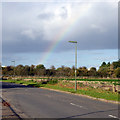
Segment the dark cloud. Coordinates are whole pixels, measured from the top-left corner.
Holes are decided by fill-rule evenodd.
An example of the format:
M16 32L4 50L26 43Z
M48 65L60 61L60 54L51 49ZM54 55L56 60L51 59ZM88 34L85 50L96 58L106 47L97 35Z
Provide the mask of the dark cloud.
M72 34L68 36L65 37L56 47L54 51L55 52L62 52L67 51L73 49L74 49L74 45L67 42L70 40L74 40L78 41L78 49L81 50L89 50L106 49L116 49L118 46L117 35L115 29L111 29L108 34L105 33L101 35L98 31L98 33L95 33L92 31L87 32L86 35L79 35L73 36ZM18 36L16 37L17 41L3 41L2 44L3 53L16 53L37 52L47 52L45 51L49 49L48 48L54 44L54 41L47 41L42 38L43 37L38 37L34 40L31 40L25 36ZM14 37L13 39L15 39Z
M70 40L74 40L78 41L78 49L86 50L107 49L117 49L118 47L117 22L115 13L116 9L117 8L111 8L111 6L104 5L103 7L101 3L101 6L95 5L97 6L92 7L90 13L84 16L84 15L77 21L71 29L71 31L66 34L61 41L56 47L54 51L55 52L63 52L69 50L74 49L74 45L73 45L67 42ZM44 36L46 31L44 31L44 27L43 23L37 22L39 21L34 21L33 16L30 20L28 17L27 22L25 18L24 20L18 19L19 21L18 22L16 18L20 16L16 14L14 17L8 14L7 13L7 17L3 17L3 40L2 44L3 54L6 53L23 53L30 52L28 53L41 52L46 52L47 49L54 44L54 40L45 40ZM62 26L62 23L59 23L57 21L53 24L49 26L49 21L53 19L55 17L55 13L49 12L43 12L36 17L40 19L38 20L48 20L48 26L47 26L52 32L54 36L56 36L56 34L54 35L56 32L54 29L50 29L51 26L56 28L55 26L59 24ZM60 11L59 14L62 18L66 18L68 16L68 12L66 8L67 7L60 7ZM79 10L77 14L79 15ZM7 11L8 10L4 11L7 12ZM11 13L12 14L13 10ZM5 13L4 16L6 15Z
M12 42L10 41L6 41L8 42L4 41L2 43L2 49L3 53L24 53L31 52L29 53L34 52L45 52L47 48L48 48L51 43L44 40L41 39L43 38L36 38L36 40L31 40L28 38L24 36L19 36L18 38L17 36L17 41Z
M120 2L119 0L118 7L118 57L120 60Z

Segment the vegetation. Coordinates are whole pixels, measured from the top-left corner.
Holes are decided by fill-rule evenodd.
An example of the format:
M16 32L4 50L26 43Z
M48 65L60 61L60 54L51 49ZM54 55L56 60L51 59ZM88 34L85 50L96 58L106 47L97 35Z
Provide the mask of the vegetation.
M48 85L48 84L45 86L43 87L50 88L64 91L68 91L68 92L80 94L85 95L91 96L97 98L102 98L107 100L111 100L118 101L118 94L117 93L113 93L108 91L104 91L99 89L89 88L91 87L87 88L86 88L75 91L74 88L70 88L62 87L58 85Z
M65 91L78 94L86 95L91 96L97 98L102 98L108 100L120 101L118 99L118 94L120 93L115 93L110 91L106 91L99 88L96 88L96 89L90 86L86 86L81 83L78 83L77 89L78 88L76 92L74 89L74 83L70 83L69 81L65 82L63 81L59 81L56 79L57 80L52 80L44 82L43 81L39 82L31 80L27 81L25 81L21 79L16 80L14 79L10 79L6 80L3 80L1 81L14 83L21 84L30 86L39 87L43 87L48 88L55 89L63 91Z
M23 66L23 65L12 66L2 67L2 75L5 76L14 76L12 75L19 76L27 76L25 77L32 76L36 76L53 77L71 77L71 79L74 75L75 67L73 66L72 68L68 67L62 66L56 69L54 66L50 66L52 67L49 69L47 69L43 66L45 65L40 64L36 66L34 65L29 66L27 65ZM86 67L79 67L77 70L77 77L86 77L103 78L120 78L120 60L117 61L112 63L108 62L108 63L103 62L99 68L98 71L95 67L91 67L89 71Z

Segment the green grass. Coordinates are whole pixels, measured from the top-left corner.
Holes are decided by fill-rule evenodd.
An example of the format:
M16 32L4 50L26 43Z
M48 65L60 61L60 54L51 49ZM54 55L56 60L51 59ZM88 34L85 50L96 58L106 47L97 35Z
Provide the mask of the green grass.
M78 81L97 81L110 82L120 82L120 80L116 79L76 79ZM70 80L74 81L75 79L64 79L66 80ZM62 78L61 80L63 80Z
M87 90L81 89L76 91L74 90L75 89L62 87L58 85L50 85L48 84L43 87L54 89L65 91L69 92L74 93L85 95L92 96L90 97L100 98L108 100L111 100L118 101L118 93L114 93L109 91L99 90L101 89L88 88Z
M4 82L8 82L20 84L29 85L29 86L42 87L48 88L55 89L63 91L72 92L70 93L75 93L79 94L86 95L97 98L103 98L101 99L111 100L118 101L118 95L119 95L118 93L114 93L110 91L106 91L101 89L95 88L97 89L90 87L86 87L82 89L80 89L76 91L72 88L64 87L65 86L60 86L59 82L58 84L57 81L49 82L46 84L42 84L41 82L37 82L32 80L28 81L20 80L9 79L11 80L1 80ZM61 84L63 84L63 85L67 84L66 82ZM120 102L120 99L119 100Z

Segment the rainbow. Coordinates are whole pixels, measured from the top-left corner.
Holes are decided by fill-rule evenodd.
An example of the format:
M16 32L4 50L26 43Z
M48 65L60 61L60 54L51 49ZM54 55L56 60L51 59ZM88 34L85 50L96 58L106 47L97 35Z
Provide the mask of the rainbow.
M55 36L54 41L49 47L46 51L44 55L44 57L43 55L40 61L39 64L44 64L45 60L46 62L47 60L51 55L55 49L62 40L64 40L65 37L70 33L72 29L79 21L82 16L88 11L91 6L90 4L86 4L88 5L83 5L81 8L81 12L78 17L77 15L77 18L75 18L71 19L70 24L68 24Z

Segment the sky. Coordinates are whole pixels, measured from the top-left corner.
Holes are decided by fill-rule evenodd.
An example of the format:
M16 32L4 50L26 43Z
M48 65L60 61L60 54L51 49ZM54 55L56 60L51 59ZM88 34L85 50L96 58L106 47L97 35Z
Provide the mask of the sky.
M22 64L27 65L35 64L33 65L44 64L45 68L50 68L53 64L57 68L62 66L62 65L70 67L74 66L75 60L75 44L67 42L70 41L77 41L77 67L87 66L87 68L94 67L99 67L103 61L108 62L118 61L118 2L114 0L106 0L106 2L99 0L94 1L92 0L86 0L83 2L80 0L73 1L71 0L62 0L61 2L57 0L45 1L37 1L33 2L33 1L29 2L24 0L21 2L9 2L9 0L5 0L7 1L2 2L2 66L13 65L11 61L15 60L16 65Z

